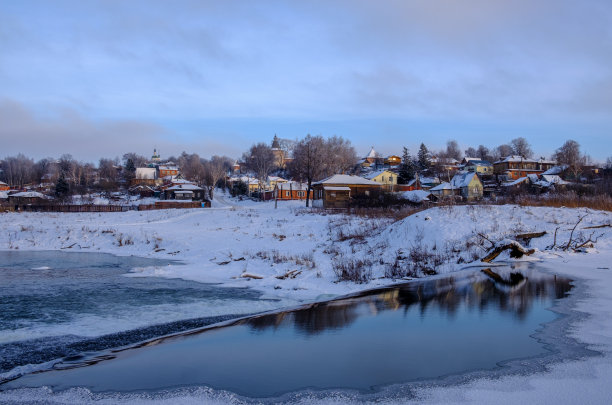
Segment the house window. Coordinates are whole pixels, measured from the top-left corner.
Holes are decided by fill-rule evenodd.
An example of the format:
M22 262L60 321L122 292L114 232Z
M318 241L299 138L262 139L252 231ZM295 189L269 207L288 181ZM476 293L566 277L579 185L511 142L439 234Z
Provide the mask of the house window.
M288 191L286 191L286 195L285 193L286 197L288 197L290 196L290 192Z
M366 196L369 196L370 194L369 190L366 190L365 193Z
M303 191L298 191L297 195L299 196L297 197L303 197L305 196L305 192Z

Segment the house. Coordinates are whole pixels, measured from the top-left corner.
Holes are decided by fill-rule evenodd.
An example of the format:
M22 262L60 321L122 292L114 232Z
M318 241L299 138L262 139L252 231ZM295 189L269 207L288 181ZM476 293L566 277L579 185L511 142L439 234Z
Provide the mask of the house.
M375 151L374 147L372 147L369 153L363 159L359 161L359 164L363 167L368 167L382 165L384 161L382 157L379 153Z
M334 175L313 184L314 194L314 200L319 202L313 205L319 205L325 208L348 208L350 204L350 199L355 197L362 196L367 197L382 190L383 185L374 181L357 176L347 175Z
M269 188L274 188L278 185L276 184L286 183L289 181L287 180L277 176L268 176L268 182Z
M459 194L465 199L469 200L478 199L482 198L483 194L483 184L480 179L476 172L460 172L455 175L451 181L451 185L455 190L459 190Z
M302 200L306 199L307 184L298 182L290 182L278 183L276 189L276 198L279 200ZM313 189L310 192L310 199L313 200Z
M545 160L542 158L538 161L520 156L512 155L494 163L493 162L494 170L494 174L505 177L509 181L515 180L520 178L525 177L529 174L540 174L547 170L551 169L555 164L554 162Z
M207 196L205 190L193 184L179 184L168 188L163 191L164 197L166 199L182 200L201 201L205 200Z
M18 205L35 204L40 204L45 203L52 198L38 192L30 191L25 192L20 192L8 195L8 203Z
M438 198L443 198L452 196L456 194L455 191L449 182L444 182L428 190L430 193Z
M163 178L167 176L175 176L179 174L179 170L177 166L170 162L170 163L158 165L157 170L158 168L158 176L159 178Z
M384 164L389 167L395 167L400 165L401 163L401 159L399 156L393 155L389 155L391 156L387 156L384 160Z
M421 184L418 178L417 176L417 178L410 180L408 183L404 184L398 184L396 187L398 191L402 192L418 190L421 190Z
M129 194L133 195L137 195L141 197L141 198L150 197L154 197L156 193L154 189L149 186L145 185L139 185L132 187L128 190Z
M455 196L460 196L467 200L480 199L483 195L483 184L475 172L460 172L453 177L450 182L446 182L430 189L429 191L434 195L441 198Z
M465 164L464 168L465 170L477 173L480 175L494 175L494 168L492 164L488 161L472 159L471 159Z
M363 178L382 184L385 190L389 191L393 191L396 185L397 185L397 181L398 175L392 171L386 170L379 170L377 171L373 171L368 173L363 176Z
M0 191L6 191L10 190L10 186L8 184L1 181L0 182Z

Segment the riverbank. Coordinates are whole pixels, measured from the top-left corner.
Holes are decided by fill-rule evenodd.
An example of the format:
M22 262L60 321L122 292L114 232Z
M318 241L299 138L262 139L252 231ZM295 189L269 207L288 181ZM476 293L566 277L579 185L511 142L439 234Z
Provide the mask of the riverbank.
M478 264L494 243L523 233L546 232L543 236L530 240L530 247L536 249L535 254L522 260L537 260L547 257L541 253L554 244L558 245L550 253L563 256L578 255L586 260L595 259L594 254L612 249L611 227L591 228L611 223L612 214L588 209L505 206L456 206L433 208L396 221L389 218L371 218L306 211L300 202L281 202L276 210L273 203L240 202L224 200L213 209L169 210L146 212L101 213L9 213L0 215L0 225L5 231L0 236L0 248L11 250L52 250L112 253L116 255L181 260L181 265L155 266L136 269L129 275L177 278L234 287L247 287L259 290L268 296L307 301L319 300L433 274L444 274ZM575 240L591 238L597 241L592 248L587 243L578 254L558 249L568 243L570 236ZM345 271L363 271L356 281L339 281L338 275ZM579 227L571 231L581 217ZM506 254L496 260L509 259Z
M535 260L552 271L583 282L589 293L580 298L573 309L586 315L573 325L570 336L603 356L545 365L547 371L496 378L478 378L460 385L421 387L416 390L417 402L442 403L515 403L519 401L550 403L601 402L611 394L605 382L612 376L612 294L607 287L612 284L612 246L609 233L610 213L585 209L503 206L469 206L434 208L395 222L385 218L371 219L334 214L304 212L297 203L284 204L275 210L272 203L246 203L206 210L179 210L137 213L95 214L0 214L0 223L7 231L0 236L0 246L7 249L30 250L98 251L116 254L178 259L183 265L155 266L136 269L130 276L151 276L213 282L228 286L250 287L262 291L268 296L289 297L298 301L312 301L399 282L402 278L390 276L387 272L393 267L412 271L404 257L413 260L420 251L437 259L435 272L443 274L480 264L476 259L484 255L491 243L522 233L548 232L541 237L532 239L531 246L537 252L521 260ZM339 259L366 262L371 272L365 283L338 282L333 263ZM210 390L173 393L171 398L154 398L163 403L189 403L204 400L211 402L241 402L235 396ZM52 394L61 403L62 396L82 403L96 398L90 392L77 390L77 401L75 392ZM571 238L596 239L593 248L588 244L575 251L562 249ZM316 398L305 394L292 399L295 403L329 402L330 398ZM335 402L360 402L359 398L349 393L339 393L331 399ZM391 394L387 403L406 403L406 398ZM122 402L124 398L112 400L101 398L102 402ZM545 249L554 244L558 247ZM499 260L509 259L502 255Z

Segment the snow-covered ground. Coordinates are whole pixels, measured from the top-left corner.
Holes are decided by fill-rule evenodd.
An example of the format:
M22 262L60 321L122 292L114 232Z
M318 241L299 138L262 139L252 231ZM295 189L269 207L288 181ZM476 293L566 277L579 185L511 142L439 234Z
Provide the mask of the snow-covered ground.
M272 202L237 201L219 194L212 209L171 210L113 213L9 213L0 215L0 249L55 249L108 252L116 254L178 259L185 264L136 269L132 276L156 276L219 283L230 286L245 286L263 291L266 295L297 300L315 300L397 282L399 278L422 276L427 272L445 273L480 264L479 260L494 243L523 233L546 231L546 235L531 240L530 247L536 249L536 253L520 260L539 260L552 271L583 281L587 291L574 309L589 315L571 327L572 336L604 355L583 360L572 360L548 366L547 372L503 377L495 380L477 379L461 386L423 388L418 391L419 402L530 403L609 403L612 393L609 383L612 377L612 228L596 226L611 224L611 213L582 209L505 206L460 206L435 208L415 214L399 221L383 218L374 219L306 211L300 202L280 202L277 210ZM334 270L347 263L369 269L371 281L361 284L345 281L338 282ZM189 403L201 400L231 402L236 398L205 391L159 401L170 403ZM588 244L577 252L558 248L567 244L573 228L581 217L572 235L574 240L597 239L593 248ZM334 402L350 402L356 398L344 393L335 398ZM85 402L89 394L76 393ZM306 402L316 400L310 397L295 400ZM508 260L508 255L501 255L498 260ZM557 248L548 249L556 240Z

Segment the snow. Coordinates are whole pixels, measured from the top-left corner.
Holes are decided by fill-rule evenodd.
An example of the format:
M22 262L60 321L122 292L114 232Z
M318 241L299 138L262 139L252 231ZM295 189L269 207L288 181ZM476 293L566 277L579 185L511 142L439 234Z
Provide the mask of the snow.
M187 190L194 191L199 191L203 190L203 189L193 184L189 184L183 183L185 184L181 184L175 185L165 190L172 191L183 191Z
M430 385L417 388L414 403L551 403L609 403L612 393L612 288L612 227L586 228L612 223L612 213L586 209L504 206L453 206L432 208L397 221L384 218L375 219L306 211L300 201L279 201L277 210L272 202L237 201L217 191L211 208L108 213L6 213L0 215L0 249L44 250L65 248L77 243L71 250L108 252L113 254L178 259L185 264L135 269L131 276L155 276L218 283L229 286L250 287L264 292L265 296L300 301L311 301L390 284L399 281L383 277L385 269L402 252L417 248L432 252L446 252L453 258L435 268L441 274L480 264L477 260L490 245L479 233L496 243L520 233L547 231L543 237L532 239L529 247L536 249L536 254L518 260L536 260L552 272L580 281L584 293L572 309L585 315L570 327L571 337L602 354L586 359L571 359L546 365L545 370L494 378L478 377L458 385ZM164 398L129 394L107 398L108 403L158 402L163 403L240 402L238 397L208 389L202 389ZM364 284L337 281L332 268L332 258L343 256L353 259L376 257L372 267L373 280ZM52 394L45 388L0 393L0 402L52 397L59 402L94 402L94 395L83 389ZM595 246L579 252L546 249L556 239L558 245L566 243L575 224L583 215L587 215L575 230L574 237L597 237ZM296 399L298 403L361 402L358 393L342 393L323 399L304 396ZM384 403L411 403L406 398L391 395ZM297 269L302 272L296 277L281 280L276 277ZM231 313L233 308L220 308L219 312ZM263 278L243 277L245 273ZM504 255L495 260L509 260Z
M346 175L337 174L312 184L335 185L333 184L342 185L348 185L346 184L355 185L371 185L380 187L381 184L358 176Z
M468 187L470 183L476 175L476 173L472 172L465 172L463 173L457 173L451 180L452 188L458 189L459 188Z
M428 196L430 195L430 192L429 192L422 190L415 190L411 191L407 191L402 193L402 197L414 203L418 203L429 200Z
M16 197L35 198L39 198L48 199L49 197L41 193L37 192L30 191L28 192L22 192L16 193L11 195L11 197Z

